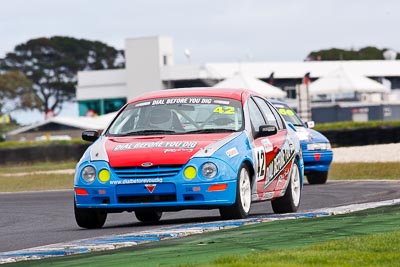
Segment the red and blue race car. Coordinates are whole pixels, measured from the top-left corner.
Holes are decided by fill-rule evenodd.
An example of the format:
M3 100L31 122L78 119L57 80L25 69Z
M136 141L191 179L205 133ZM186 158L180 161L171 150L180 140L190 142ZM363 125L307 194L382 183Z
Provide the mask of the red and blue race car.
M222 218L227 219L245 218L249 214L252 202L270 200L275 213L295 212L299 208L304 169L299 139L271 103L261 96L248 90L205 88L189 88L165 90L146 94L138 97L124 106L106 129L100 134L96 131L88 130L83 132L82 136L84 140L93 142L84 154L76 167L74 183L74 210L77 224L84 228L99 228L104 225L108 213L128 211L134 212L138 220L144 222L155 222L161 219L162 212L189 209L219 209Z

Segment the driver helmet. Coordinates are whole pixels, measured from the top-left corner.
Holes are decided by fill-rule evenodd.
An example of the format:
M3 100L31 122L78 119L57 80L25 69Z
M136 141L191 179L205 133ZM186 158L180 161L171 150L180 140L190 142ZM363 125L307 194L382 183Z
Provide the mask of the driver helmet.
M172 111L168 109L158 108L154 108L149 112L148 121L149 125L157 129L171 130L173 125L173 116Z

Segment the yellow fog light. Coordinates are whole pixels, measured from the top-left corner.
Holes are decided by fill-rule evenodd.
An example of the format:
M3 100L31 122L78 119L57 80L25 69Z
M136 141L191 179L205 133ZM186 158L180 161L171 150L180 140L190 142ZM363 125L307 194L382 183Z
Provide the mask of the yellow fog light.
M190 166L186 167L184 171L184 175L187 179L191 180L195 178L197 173L195 168L193 166Z
M108 181L109 181L110 177L110 172L108 170L104 169L100 171L98 175L99 180L104 183Z

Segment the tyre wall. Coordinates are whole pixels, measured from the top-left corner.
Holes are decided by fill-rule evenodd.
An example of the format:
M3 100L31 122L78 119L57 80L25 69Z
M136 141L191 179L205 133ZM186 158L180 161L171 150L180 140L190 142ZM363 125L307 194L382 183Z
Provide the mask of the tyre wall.
M88 146L88 144L52 144L50 145L41 146L33 147L26 147L14 148L0 149L0 164L10 164L35 162L54 161L79 160Z
M332 145L336 147L347 146L356 146L376 144L400 143L400 127L388 127L386 128L374 128L351 130L341 130L319 131L322 133L329 139Z

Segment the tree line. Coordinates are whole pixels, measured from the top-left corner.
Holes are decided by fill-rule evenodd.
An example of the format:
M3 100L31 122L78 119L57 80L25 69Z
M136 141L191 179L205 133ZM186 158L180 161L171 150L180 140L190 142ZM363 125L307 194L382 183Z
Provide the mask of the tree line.
M389 57L394 57L391 59L400 59L400 55L394 51L390 49L386 48L380 49L376 47L368 46L358 50L352 49L347 50L345 49L335 48L327 49L316 51L311 52L307 55L306 60L314 61L315 60L322 60L326 61L333 60L381 60L385 59L385 53L389 53L386 55Z
M62 109L63 103L74 100L75 96L75 89L77 82L77 72L84 70L96 70L124 68L124 51L116 49L102 42L59 36L48 38L40 38L32 39L24 43L17 45L12 52L7 53L5 57L0 59L0 115L8 114L13 111L18 110L30 110L35 109L44 114L58 114Z

